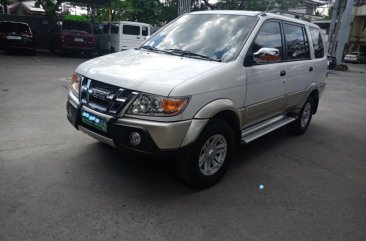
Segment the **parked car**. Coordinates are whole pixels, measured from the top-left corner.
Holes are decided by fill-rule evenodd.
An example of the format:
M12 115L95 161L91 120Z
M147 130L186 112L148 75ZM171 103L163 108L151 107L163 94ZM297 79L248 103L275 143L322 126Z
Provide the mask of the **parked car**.
M324 52L324 46L319 26L309 22L271 13L217 10L217 11L194 12L181 16L157 32L137 49L132 49L92 59L78 66L72 76L72 87L68 96L67 107L67 118L74 127L98 140L115 147L149 155L171 153L175 158L175 166L180 177L190 185L201 188L215 184L224 174L229 164L233 151L241 144L249 143L274 130L286 126L290 133L297 135L304 134L308 128L313 115L317 112L319 101L324 89L327 70L327 57Z
M62 55L66 53L84 53L90 55L95 54L96 50L96 42L93 29L91 24L87 22L74 21L68 20L64 20L56 23L56 30L53 35L51 42L51 51L59 55Z
M332 56L328 54L327 56L328 64L328 69L334 69L337 63L336 61L336 57Z
M32 31L27 23L20 22L6 21L0 21L0 49L7 50L12 50L25 51L33 55L35 54L35 42Z
M150 24L137 22L123 21L115 21L111 23L110 47L109 44L109 23L102 23L102 29L99 28L96 35L99 48L104 52L116 52L138 47L151 33L151 28Z
M366 63L366 52L351 52L353 53L349 53L344 57L344 61L347 63L349 62L352 63Z

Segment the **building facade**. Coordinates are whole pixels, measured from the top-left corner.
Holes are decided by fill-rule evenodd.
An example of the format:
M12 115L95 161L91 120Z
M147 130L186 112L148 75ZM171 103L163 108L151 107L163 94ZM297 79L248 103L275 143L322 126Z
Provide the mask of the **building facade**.
M348 44L349 44L348 48L348 52L366 52L366 0L358 0L355 5L353 10L352 23Z

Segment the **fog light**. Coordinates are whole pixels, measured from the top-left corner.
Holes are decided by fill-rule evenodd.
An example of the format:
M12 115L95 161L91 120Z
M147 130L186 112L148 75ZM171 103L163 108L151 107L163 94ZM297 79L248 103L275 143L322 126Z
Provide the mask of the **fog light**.
M141 142L141 138L140 134L136 132L132 132L131 134L130 132L130 142L134 145L139 145Z

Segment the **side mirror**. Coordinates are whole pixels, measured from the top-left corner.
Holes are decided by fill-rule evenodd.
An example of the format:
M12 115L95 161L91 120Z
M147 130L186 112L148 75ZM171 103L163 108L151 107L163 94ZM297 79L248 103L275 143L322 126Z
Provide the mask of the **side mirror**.
M278 49L274 48L262 48L257 51L257 52L253 54L254 59L253 57L255 63L259 64L276 63L280 61L280 52Z

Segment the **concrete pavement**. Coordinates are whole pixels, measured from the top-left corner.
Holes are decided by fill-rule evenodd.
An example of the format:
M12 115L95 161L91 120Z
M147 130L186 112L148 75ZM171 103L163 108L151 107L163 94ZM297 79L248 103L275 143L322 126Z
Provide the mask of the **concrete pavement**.
M178 181L167 162L134 157L102 144L75 130L67 121L65 107L68 79L75 67L86 59L74 58L59 58L44 53L34 56L0 55L0 240L233 240L319 240L362 241L366 239L366 65L350 65L350 72L331 72L327 80L327 86L319 107L318 114L314 116L308 132L304 136L292 137L283 128L241 148L225 176L219 184L209 189L200 191L193 190ZM264 190L259 189L260 184L264 184Z

